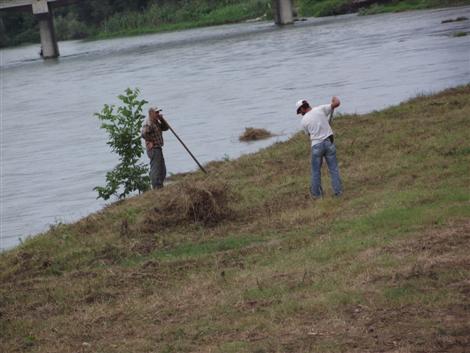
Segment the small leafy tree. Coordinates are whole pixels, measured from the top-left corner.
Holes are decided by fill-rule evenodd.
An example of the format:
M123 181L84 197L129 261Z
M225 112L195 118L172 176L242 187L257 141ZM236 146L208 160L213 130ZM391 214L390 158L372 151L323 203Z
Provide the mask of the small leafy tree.
M112 151L119 155L119 162L115 168L106 174L106 179L107 185L103 187L99 186L94 188L98 193L98 198L108 199L113 195L117 195L119 199L124 198L131 193L137 191L140 193L150 189L150 179L148 175L148 165L139 162L144 152L140 135L143 122L145 117L142 113L142 107L147 101L137 99L140 93L139 89L132 90L127 88L124 95L117 96L125 104L117 108L114 112L115 106L106 104L100 113L94 113L102 122L101 127L107 131L109 138L107 144L111 147Z

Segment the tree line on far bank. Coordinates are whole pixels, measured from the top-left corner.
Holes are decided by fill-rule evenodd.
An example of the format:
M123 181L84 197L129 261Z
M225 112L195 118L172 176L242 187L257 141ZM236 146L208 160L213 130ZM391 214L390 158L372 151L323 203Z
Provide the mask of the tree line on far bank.
M155 32L162 30L172 30L237 22L252 18L272 18L271 0L135 0L131 1L123 0L82 0L76 3L66 6L53 7L56 34L59 40L81 39L90 37L101 38L116 36L132 35ZM0 47L13 46L24 43L38 43L40 39L37 21L30 11L9 11L0 12ZM449 6L470 4L470 0L370 0L360 6L367 6L363 14ZM336 15L360 10L354 0L293 0L297 12L303 16L321 16Z
M262 15L268 8L271 0L136 0L132 1L120 0L83 0L72 5L53 7L56 34L59 40L80 39L113 33L126 34L125 31L140 30L157 30L159 26L167 24L188 23L193 22L196 26L198 21L206 19L207 24L213 15L212 22L216 23L233 22L254 16ZM39 33L37 21L30 11L23 11L8 10L0 13L0 47L12 46L24 43L39 43Z

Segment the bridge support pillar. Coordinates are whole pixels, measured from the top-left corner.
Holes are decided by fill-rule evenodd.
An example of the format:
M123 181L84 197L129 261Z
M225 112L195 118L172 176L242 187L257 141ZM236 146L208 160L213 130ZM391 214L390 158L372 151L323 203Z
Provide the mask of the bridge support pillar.
M41 42L41 54L44 59L53 58L57 58L59 55L58 43L57 42L53 22L53 15L49 5L46 0L34 0L32 4L33 6L33 14L37 17L39 25L40 34Z
M274 20L277 25L285 25L294 23L293 13L293 9L292 0L272 0L272 5Z

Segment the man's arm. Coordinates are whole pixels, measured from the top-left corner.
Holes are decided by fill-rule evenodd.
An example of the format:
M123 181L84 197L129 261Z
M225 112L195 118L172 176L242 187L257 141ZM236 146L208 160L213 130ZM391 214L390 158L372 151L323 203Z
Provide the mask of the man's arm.
M340 101L338 97L334 96L335 97L332 97L331 105L331 109L333 110L338 107L340 106Z
M165 119L164 120L163 116L160 116L159 119L159 123L162 131L167 131L169 128L169 126Z
M328 119L330 124L332 122L333 118L334 109L340 106L341 103L340 102L339 98L335 96L332 97L331 106L331 111Z

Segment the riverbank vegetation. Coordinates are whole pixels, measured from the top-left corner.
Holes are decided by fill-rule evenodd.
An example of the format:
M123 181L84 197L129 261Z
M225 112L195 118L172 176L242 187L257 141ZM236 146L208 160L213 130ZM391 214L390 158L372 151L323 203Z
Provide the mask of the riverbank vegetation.
M96 39L151 33L238 22L251 18L266 16L271 16L270 5L270 0L161 0L122 1L118 0L87 0L65 7L59 7L55 9L55 21L56 33L59 40L91 38ZM39 42L39 34L36 21L31 14L20 12L0 13L0 46L16 45L25 42Z
M307 16L317 16L315 17L338 15L348 13L357 12L362 15L369 15L390 12L400 12L404 11L446 7L466 5L470 5L470 1L466 0L367 0L363 1L341 0L303 0L298 2L300 15Z
M289 140L232 161L211 162L207 165L208 175L198 172L178 176L165 188L115 203L75 224L58 224L14 249L0 255L0 351L48 353L89 352L358 352L465 352L470 344L470 220L470 127L470 84L429 96L422 96L394 107L364 115L344 115L335 120L334 127L345 196L337 199L331 196L328 175L324 174L326 198L315 202L309 198L309 143L305 134L298 133Z
M124 93L117 97L121 102L120 106L111 105L105 104L101 112L93 114L101 121L100 127L105 130L108 136L107 144L116 155L117 153L119 162L113 170L106 172L106 182L105 186L97 186L93 189L98 192L98 197L107 200L113 196L117 196L123 198L137 191L141 193L150 189L149 166L141 161L144 154L140 133L145 120L145 116L142 111L143 106L149 102L139 98L140 92L139 88L133 89L127 88Z
M262 17L264 18L271 17L269 2L265 0L243 0L241 1L231 1L213 2L209 1L187 2L180 4L176 2L166 3L163 5L153 5L143 12L128 12L116 14L103 22L99 28L97 34L92 37L98 39L128 35L137 35L147 33L154 33L164 31L177 30L238 22L252 18Z
M455 6L470 5L470 1L464 0L412 0L400 1L394 0L396 1L382 1L374 3L367 7L363 7L359 9L359 15L370 15L382 13L397 12L401 12L413 10L421 10L426 9L448 7Z
M54 8L56 33L59 40L91 38L96 39L143 34L238 22L250 19L272 19L271 0L160 0L145 0L133 1L111 0L87 0L64 7ZM369 14L462 5L470 5L470 0L374 0L358 3L351 0L294 0L295 13L299 16L323 16L336 15L359 11L360 14ZM35 18L28 12L19 12L9 11L0 13L0 47L39 42L39 32Z

